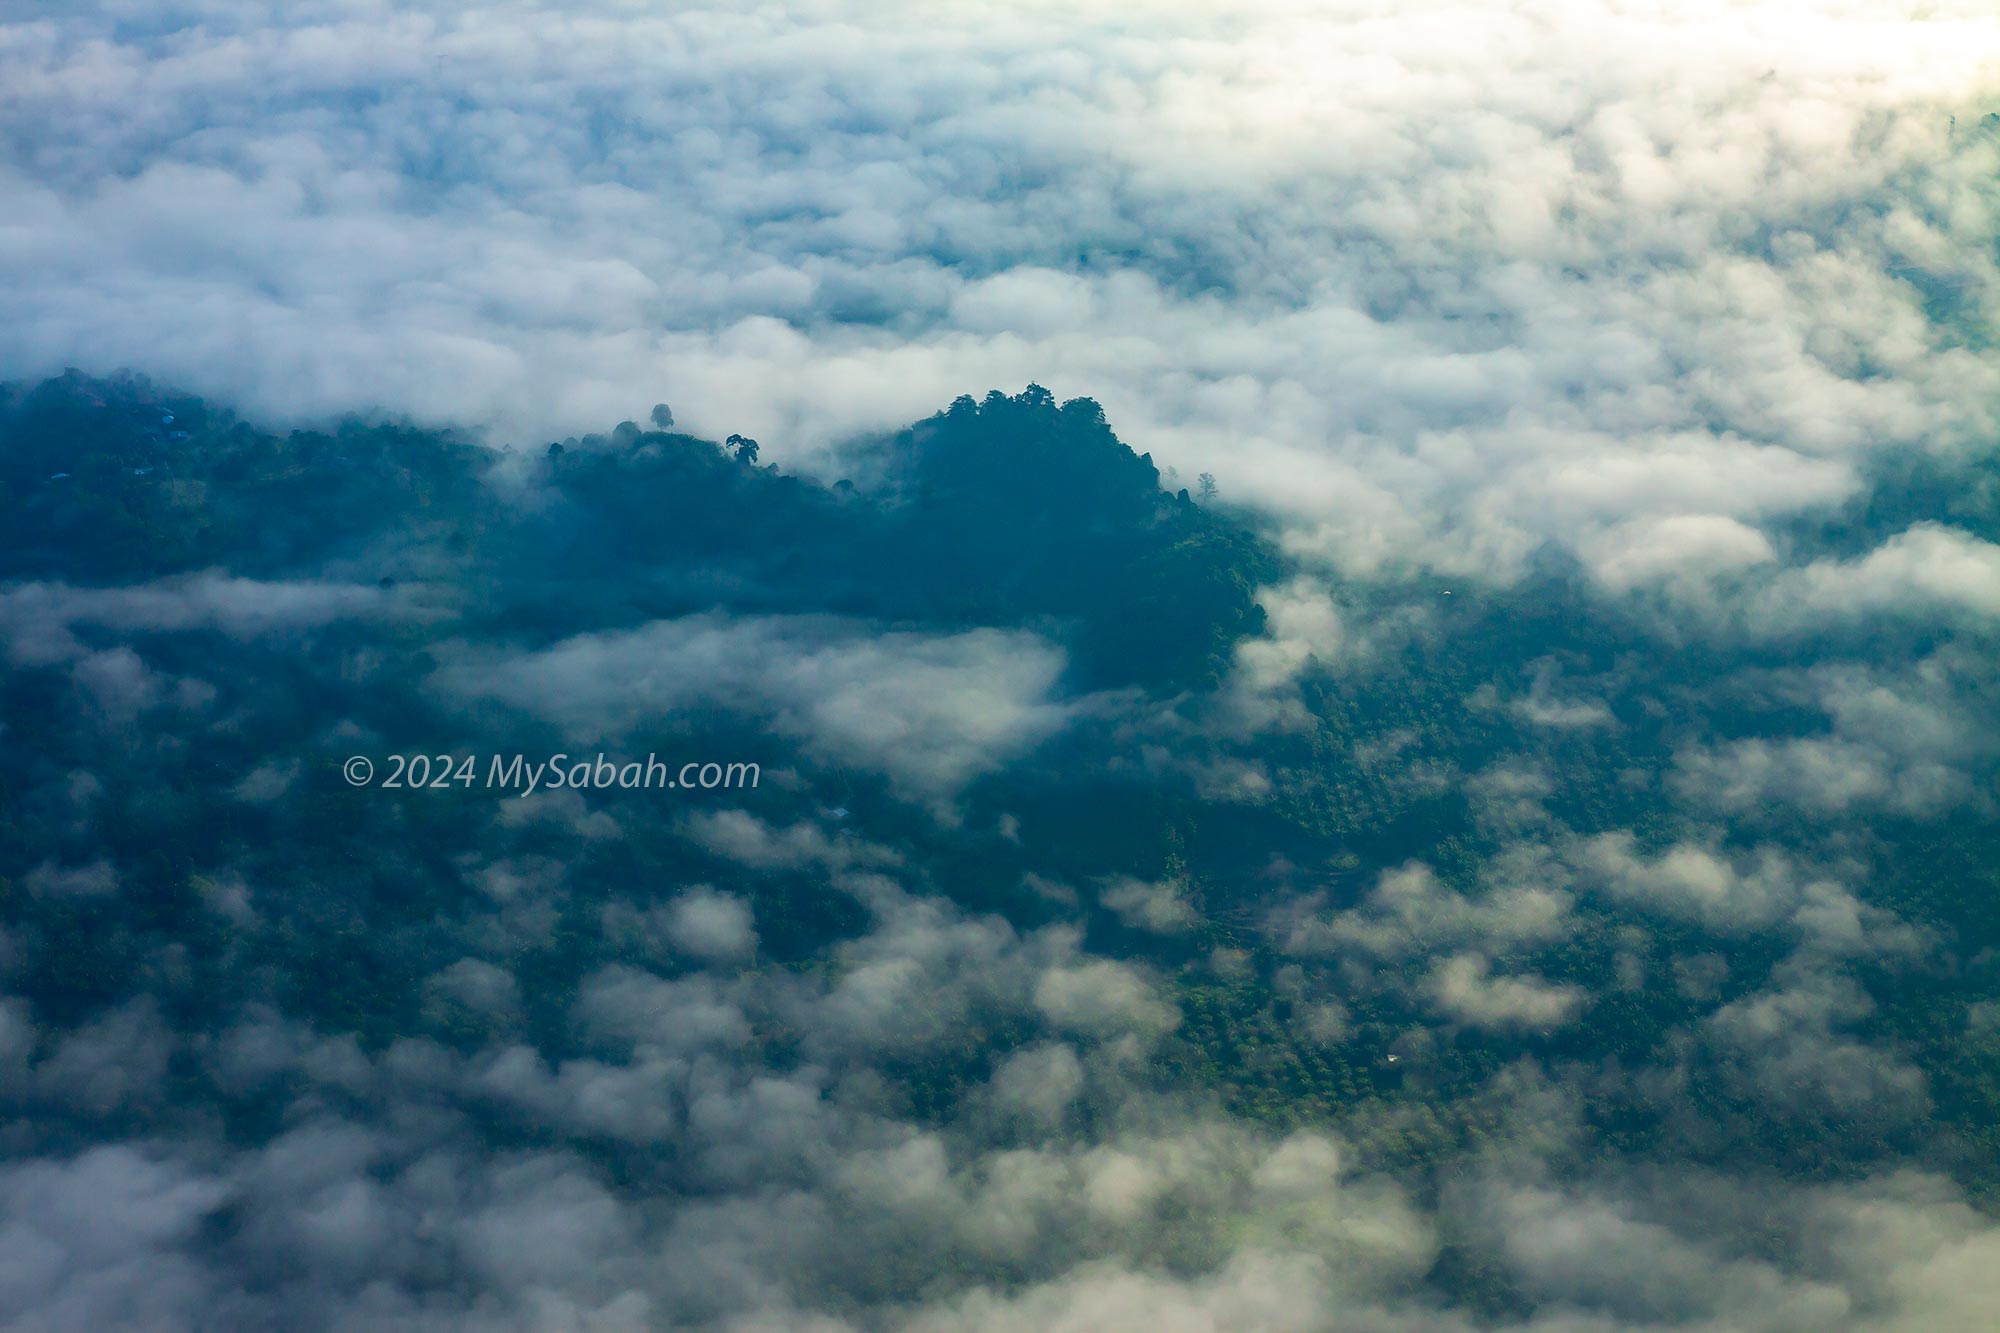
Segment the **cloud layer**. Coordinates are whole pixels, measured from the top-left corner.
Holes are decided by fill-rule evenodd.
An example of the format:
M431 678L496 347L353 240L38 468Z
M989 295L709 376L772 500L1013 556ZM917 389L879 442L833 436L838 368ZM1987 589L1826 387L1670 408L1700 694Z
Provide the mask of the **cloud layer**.
M849 433L898 426L964 391L1037 379L1098 398L1140 448L1283 516L1294 548L1354 572L1397 564L1507 573L1550 537L1573 544L1611 585L1725 574L1771 560L1766 523L1852 494L1876 451L1986 447L2000 371L1962 332L1993 327L1996 144L1976 124L2000 30L1985 5L1649 4L1318 6L1249 0L1225 7L956 5L935 24L874 4L638 11L628 6L108 5L0 28L0 183L12 201L0 373L133 365L281 416L380 408L494 427L497 439L530 442L633 415L665 396L694 430L756 434L780 457L812 460Z

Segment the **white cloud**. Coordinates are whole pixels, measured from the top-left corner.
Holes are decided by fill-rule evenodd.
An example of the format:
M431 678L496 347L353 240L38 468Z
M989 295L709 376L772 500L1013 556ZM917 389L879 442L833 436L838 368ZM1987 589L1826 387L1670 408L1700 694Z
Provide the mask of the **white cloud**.
M723 708L757 717L779 733L800 738L821 762L847 763L889 776L906 795L947 801L977 776L1020 754L1065 725L1068 707L1052 697L1065 663L1061 651L1032 634L984 629L955 634L876 633L867 625L824 617L729 619L716 614L653 623L636 630L579 636L542 651L502 657L466 657L440 670L437 683L450 695L495 699L556 720L577 740L594 742L669 723L697 708Z
M1428 994L1438 1009L1450 1019L1476 1027L1504 1029L1552 1029L1573 1021L1588 997L1580 986L1553 983L1534 975L1492 976L1490 960L1473 952L1446 958L1433 969L1428 980Z
M210 572L145 584L105 588L78 588L59 583L27 583L0 590L0 634L10 660L35 665L75 659L85 652L72 632L81 625L129 633L162 633L210 630L245 639L323 625L340 619L408 615L411 609L401 595L362 585L315 581L263 581Z
M1274 918L1283 931L1282 946L1288 953L1305 957L1357 957L1393 960L1408 958L1450 945L1472 945L1496 953L1562 938L1570 929L1571 896L1561 887L1535 881L1538 876L1505 877L1478 895L1462 894L1445 885L1427 865L1412 863L1382 874L1361 904L1338 912L1325 912L1322 898L1309 898L1279 911Z
M1182 932L1192 927L1196 917L1186 884L1178 881L1150 882L1126 876L1107 882L1100 890L1100 901L1130 927L1165 934Z
M1050 969L1035 985L1034 1004L1059 1030L1106 1037L1130 1031L1147 1038L1177 1026L1180 1017L1172 1005L1159 998L1142 974L1130 966L1104 959Z
M1861 558L1848 561L1819 561L1779 576L1761 594L1749 613L1756 629L1796 632L1827 624L1835 626L1884 617L1978 627L1990 631L2000 618L2000 547L1941 525L1924 523L1895 535Z
M1765 815L1796 810L1820 816L1886 808L1902 815L1933 818L1991 803L1977 777L2000 747L1992 699L1991 673L1974 645L1950 645L1915 663L1893 669L1835 662L1781 675L1768 683L1776 697L1811 702L1827 716L1825 731L1802 736L1752 736L1724 742L1690 744L1677 753L1673 781L1681 797L1740 815Z
M1787 917L1800 901L1806 879L1782 852L1770 847L1732 856L1718 848L1692 843L1679 843L1650 856L1640 851L1632 833L1618 832L1587 839L1576 848L1573 856L1587 883L1617 900L1664 914L1699 920L1713 928L1732 930L1769 926Z
M941 25L863 0L780 13L725 4L658 12L624 5L221 7L188 1L148 10L89 4L4 28L1 186L12 203L0 374L131 364L285 417L373 406L491 425L525 442L601 427L665 396L693 430L756 434L776 457L815 459L848 434L899 425L963 392L1039 380L1097 397L1139 447L1281 517L1290 547L1354 571L1415 565L1504 578L1547 538L1571 542L1614 587L1764 563L1763 521L1845 496L1869 452L1900 445L1960 453L1993 438L2000 365L1930 325L1923 289L1953 291L1970 321L1989 321L1997 298L1991 147L1947 125L1987 87L1996 20L1979 0L1889 6L1689 3L1309 7L1278 0L1116 8L963 4Z
M709 851L755 869L768 870L814 866L831 870L857 865L895 864L900 858L890 849L869 844L844 831L831 836L817 824L802 821L779 829L744 810L734 809L691 814L684 823L690 839Z
M667 932L679 948L700 959L726 961L742 959L755 952L757 936L749 906L736 896L698 888L674 900L667 908Z

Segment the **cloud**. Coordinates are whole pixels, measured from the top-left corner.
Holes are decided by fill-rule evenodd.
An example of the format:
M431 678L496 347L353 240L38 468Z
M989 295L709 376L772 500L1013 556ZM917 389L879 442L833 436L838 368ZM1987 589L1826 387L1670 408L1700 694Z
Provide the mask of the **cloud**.
M830 836L820 825L803 821L779 829L741 809L691 814L684 823L692 840L713 853L758 870L795 869L812 865L827 869L896 863L900 858L893 850L864 842L846 830Z
M551 718L578 741L597 742L668 724L701 708L721 708L756 718L781 734L798 738L823 763L848 764L887 775L907 795L946 801L975 778L1024 752L1065 725L1068 709L1053 696L1065 663L1061 651L1032 634L985 629L946 635L898 631L877 634L864 624L823 617L729 619L717 614L656 622L635 630L578 636L541 651L508 656L468 655L439 671L438 686L449 695L495 700Z
M126 1002L65 1036L36 1068L31 1096L80 1116L115 1119L155 1105L167 1092L167 1077L175 1043L152 996L142 996Z
M1428 980L1428 993L1439 1010L1451 1019L1476 1027L1546 1029L1561 1026L1573 1020L1586 1001L1586 991L1574 985L1554 984L1535 976L1492 976L1489 960L1482 955L1467 953L1445 959L1434 968Z
M1988 683L1990 674L1970 645L1951 645L1896 669L1833 661L1765 681L1762 688L1779 698L1808 703L1822 712L1828 723L1822 732L1800 736L1752 736L1725 742L1687 745L1675 756L1674 784L1684 799L1739 814L1767 814L1786 807L1820 815L1884 809L1906 816L1933 818L1990 801L1981 780L2000 748Z
M1533 883L1499 883L1477 898L1451 890L1428 865L1413 863L1383 873L1360 906L1329 914L1311 897L1278 912L1285 952L1304 957L1349 955L1389 960L1403 959L1452 944L1473 944L1496 952L1560 938L1569 930L1570 895L1561 889Z
M1150 883L1127 876L1117 878L1103 886L1099 895L1100 901L1130 927L1165 934L1183 932L1194 924L1196 915L1187 895L1187 885L1177 882Z
M1815 968L1801 961L1783 967L1770 987L1719 1008L1704 1023L1704 1037L1722 1060L1738 1094L1755 1100L1762 1115L1810 1121L1827 1118L1876 1126L1917 1121L1931 1110L1924 1073L1874 1047L1846 1029L1873 1012L1873 1001L1850 979Z
M717 961L739 960L755 952L757 940L752 914L747 904L734 896L707 889L698 889L676 899L667 908L666 930L675 945L694 957Z
M24 877L24 886L30 894L63 898L81 897L86 898L104 897L117 893L119 880L116 868L107 860L99 859L83 866L60 866L52 860L44 860Z
M427 1007L436 1012L449 1012L454 1006L499 1023L518 1019L520 1008L519 986L511 974L493 964L474 958L463 958L431 977L425 984Z
M230 1194L226 1185L177 1163L155 1159L128 1146L110 1144L68 1159L14 1163L0 1170L6 1185L0 1192L0 1237L12 1259L0 1280L0 1297L14 1318L35 1320L46 1327L169 1326L185 1323L200 1307L209 1282L199 1259L187 1251L205 1217Z
M1727 810L1756 811L1778 802L1822 813L1839 813L1858 808L1887 807L1911 813L1927 813L1958 804L1974 794L1963 775L1933 764L1897 771L1894 762L1879 750L1838 739L1796 738L1777 740L1750 738L1722 746L1692 749L1681 756L1677 782L1684 794Z
M1718 514L1690 514L1638 520L1616 526L1594 537L1587 546L1599 578L1612 587L1627 587L1662 579L1689 578L1704 581L1771 562L1778 558L1771 542L1762 532L1736 518Z
M1059 1125L1083 1088L1085 1072L1073 1048L1062 1043L1016 1052L1001 1062L989 1083L994 1103L1007 1112L1027 1116L1037 1123L1052 1126Z
M1483 1204L1511 1262L1535 1297L1591 1309L1610 1327L1695 1327L1719 1315L1732 1327L1839 1327L1850 1306L1838 1288L1808 1279L1792 1281L1766 1261L1719 1252L1714 1244L1647 1215L1629 1201L1613 1197L1575 1197L1550 1188L1525 1184L1496 1186Z
M1993 437L2000 365L1932 320L1938 292L1981 327L1999 298L1990 144L1949 130L1988 88L1993 16L1975 0L1882 7L1513 5L1314 9L1276 0L1119 11L965 4L942 26L872 2L777 14L726 4L656 13L606 1L565 7L208 5L86 6L4 28L1 184L13 204L0 374L135 365L283 418L376 407L486 425L517 443L596 429L666 396L693 430L757 435L775 457L820 461L844 437L901 425L964 391L1041 379L1095 397L1140 446L1279 518L1291 549L1353 573L1412 567L1509 578L1544 540L1570 543L1614 589L1768 564L1767 522L1844 499L1880 450L1975 451Z
M1263 634L1237 643L1230 682L1231 703L1241 725L1252 730L1274 725L1296 725L1305 719L1305 711L1292 692L1297 680L1311 668L1329 669L1358 647L1333 598L1320 582L1303 574L1285 585L1261 590L1257 599L1266 616Z
M1639 851L1633 834L1621 832L1592 837L1577 848L1576 859L1588 882L1615 899L1669 915L1689 917L1723 930L1767 927L1783 919L1797 906L1803 892L1802 875L1774 846L1733 856L1709 846L1685 842L1648 856Z
M242 640L323 625L337 620L409 614L409 608L399 595L368 586L322 581L267 581L233 577L212 571L197 575L115 588L77 588L61 583L24 583L0 591L0 631L8 657L18 665L39 665L76 659L85 652L72 633L78 626L97 627L126 634L217 631Z
M1801 632L1822 624L1838 624L1881 618L1964 625L1990 631L2000 616L2000 547L1961 531L1925 522L1893 536L1859 559L1818 561L1780 575L1764 590L1749 613L1763 630Z
M1782 928L1815 958L1917 956L1935 944L1927 931L1862 898L1840 878L1857 873L1854 864L1813 867L1773 843L1741 848L1724 847L1716 836L1686 840L1647 854L1628 831L1579 840L1565 854L1578 873L1578 884L1617 904L1668 919L1696 923L1720 937L1768 937ZM1720 959L1692 964L1699 973Z
M1106 960L1101 960L1049 970L1038 980L1034 993L1035 1006L1058 1030L1104 1036L1130 1031L1147 1036L1173 1028L1180 1019L1173 1007L1159 999L1143 977L1130 966Z
M735 1046L749 1040L750 1027L743 1013L702 976L669 981L634 969L614 966L587 979L580 989L575 1011L581 1024L596 1036L624 1046L685 1051L714 1045Z

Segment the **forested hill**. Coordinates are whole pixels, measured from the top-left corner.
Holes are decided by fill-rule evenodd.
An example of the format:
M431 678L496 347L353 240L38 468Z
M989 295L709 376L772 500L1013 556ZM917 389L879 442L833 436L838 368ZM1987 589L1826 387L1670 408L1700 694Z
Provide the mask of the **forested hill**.
M851 457L869 483L824 485L758 462L756 441L715 442L635 423L506 458L452 433L349 421L334 430L268 434L201 400L160 390L139 378L99 381L73 373L32 387L10 385L0 403L0 476L14 533L0 554L0 577L132 580L219 567L250 577L294 577L328 571L369 581L447 578L477 593L477 613L521 631L552 635L704 609L860 614L925 626L1039 626L1070 645L1080 684L1213 685L1227 665L1231 644L1261 627L1253 592L1276 572L1272 552L1233 516L1163 489L1152 461L1123 445L1088 398L1057 404L1045 388L959 400L946 411Z

